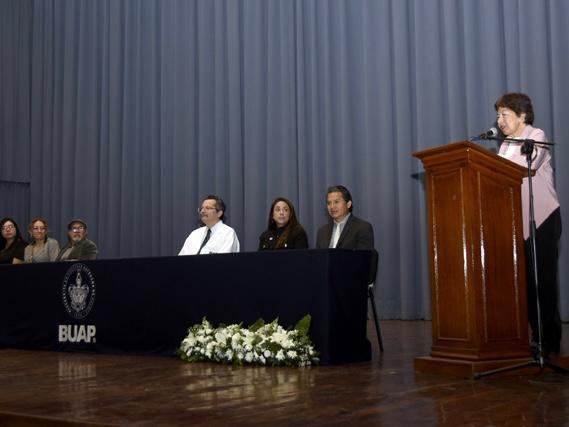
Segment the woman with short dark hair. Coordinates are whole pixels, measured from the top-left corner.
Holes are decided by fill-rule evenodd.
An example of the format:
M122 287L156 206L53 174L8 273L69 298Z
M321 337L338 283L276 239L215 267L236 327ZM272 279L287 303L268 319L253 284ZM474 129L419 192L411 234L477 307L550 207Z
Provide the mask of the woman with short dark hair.
M544 353L559 353L561 340L562 327L558 305L558 246L561 234L561 220L560 207L554 183L554 171L551 164L550 146L538 143L547 141L544 131L533 126L534 116L532 102L528 95L521 93L506 93L496 101L497 125L508 139L501 144L499 154L507 159L527 168L528 163L527 152L521 148L527 146L523 140L532 140L536 144L529 144L533 149L531 153L532 167L535 172L532 178L532 183L536 232L535 237L540 310L543 330L542 345ZM528 178L525 177L522 184L522 201L523 229L525 242L528 307L528 315L534 342L538 343L539 331L536 290L532 260L532 250L530 241L529 192Z

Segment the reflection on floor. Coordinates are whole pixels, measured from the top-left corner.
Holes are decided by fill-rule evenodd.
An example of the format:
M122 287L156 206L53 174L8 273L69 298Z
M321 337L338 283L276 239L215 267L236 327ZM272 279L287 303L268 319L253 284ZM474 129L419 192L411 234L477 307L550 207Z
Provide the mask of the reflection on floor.
M373 346L373 361L363 363L305 368L238 367L210 364L187 364L175 358L132 356L117 356L10 350L0 350L0 425L35 426L135 425L140 426L173 425L214 426L343 426L418 425L422 426L567 425L569 418L569 378L546 369L541 373L538 368L526 376L515 373L495 375L476 381L435 374L414 372L414 357L429 355L431 339L430 321L382 321L385 352L380 355L371 321L368 334ZM569 354L569 325L565 324L562 354Z

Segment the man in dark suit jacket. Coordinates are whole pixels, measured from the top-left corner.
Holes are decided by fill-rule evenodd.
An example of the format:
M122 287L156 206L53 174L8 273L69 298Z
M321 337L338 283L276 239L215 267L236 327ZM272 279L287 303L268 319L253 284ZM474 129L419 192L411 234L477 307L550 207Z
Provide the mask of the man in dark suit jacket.
M368 222L356 217L351 213L353 209L353 204L351 195L348 189L343 185L329 187L327 193L327 207L328 213L333 221L323 226L318 230L316 242L316 248L364 249L374 249L374 234L372 225Z
M87 225L83 220L75 219L68 224L68 243L60 251L55 261L74 260L93 260L97 258L98 252L98 248L94 242L86 238L87 234Z

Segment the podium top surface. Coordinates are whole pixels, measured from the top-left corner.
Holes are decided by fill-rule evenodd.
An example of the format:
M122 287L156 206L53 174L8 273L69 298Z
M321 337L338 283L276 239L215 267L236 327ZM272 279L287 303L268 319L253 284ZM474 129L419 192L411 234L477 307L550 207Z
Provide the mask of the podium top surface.
M506 172L523 177L527 176L527 169L479 145L467 140L463 140L415 152L411 154L422 161L426 170L439 166L444 166L458 162L462 162L483 164L488 167Z

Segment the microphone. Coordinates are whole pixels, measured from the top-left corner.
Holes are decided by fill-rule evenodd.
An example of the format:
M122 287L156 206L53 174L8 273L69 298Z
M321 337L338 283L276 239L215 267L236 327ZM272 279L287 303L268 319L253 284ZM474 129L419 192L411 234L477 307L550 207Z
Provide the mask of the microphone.
M483 133L476 137L476 139L490 139L495 137L498 135L498 131L496 127L491 127L487 132Z

